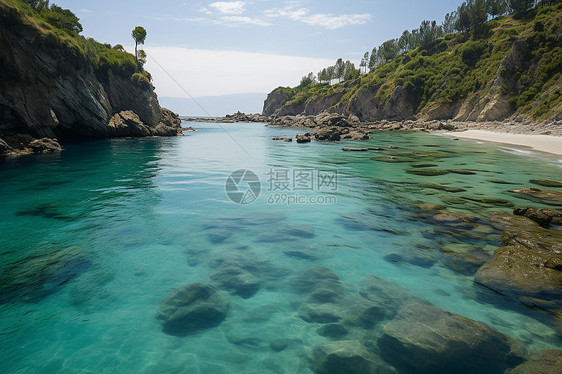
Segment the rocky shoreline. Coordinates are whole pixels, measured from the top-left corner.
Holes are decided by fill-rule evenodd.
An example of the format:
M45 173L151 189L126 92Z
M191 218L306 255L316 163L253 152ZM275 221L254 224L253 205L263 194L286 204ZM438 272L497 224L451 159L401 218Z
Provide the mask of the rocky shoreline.
M239 112L219 118L188 118L183 121L209 123L266 123L270 126L310 129L316 132L330 128L332 133L339 133L341 139L365 140L370 138L363 136L376 131L455 131L478 130L491 131L500 133L540 135L562 136L562 121L545 122L517 121L512 120L479 122L445 120L441 121L437 120L426 121L420 120L391 121L385 120L368 122L362 121L355 115L348 116L335 113L323 112L317 115L275 116L266 116L259 114L247 114ZM321 140L339 140L335 134L331 139L321 139L325 136L320 136ZM354 134L351 136L344 136L350 133Z

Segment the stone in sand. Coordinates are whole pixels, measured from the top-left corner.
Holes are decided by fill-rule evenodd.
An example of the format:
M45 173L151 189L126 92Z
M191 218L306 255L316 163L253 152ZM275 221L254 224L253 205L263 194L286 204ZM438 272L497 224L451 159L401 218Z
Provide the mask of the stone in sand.
M229 309L229 302L219 290L212 286L200 283L192 283L180 287L172 292L163 302L158 311L157 319L163 320L163 331L169 335L182 336L189 335L210 328L218 326L225 318Z
M492 329L486 325L447 311L431 306L414 302L404 305L393 320L384 326L382 335L378 342L379 349L383 358L390 363L409 372L422 373L456 373L460 374L477 373L503 373L505 369L515 366L523 361L526 354L526 350L523 345Z

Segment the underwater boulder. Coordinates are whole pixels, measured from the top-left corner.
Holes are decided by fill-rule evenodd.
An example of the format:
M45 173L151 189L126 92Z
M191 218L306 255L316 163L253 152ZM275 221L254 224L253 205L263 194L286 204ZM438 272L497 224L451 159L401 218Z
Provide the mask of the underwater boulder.
M178 336L186 336L207 329L218 326L225 319L229 309L229 303L225 296L216 288L207 284L197 283L193 283L181 286L172 292L163 302L158 311L157 318L163 321L163 330L166 334Z
M413 302L403 306L394 319L384 326L383 333L378 342L378 346L384 359L398 368L418 373L456 373L460 374L477 373L503 373L506 368L513 367L522 362L527 352L523 345L502 334L486 325L447 311L429 305Z
M562 349L553 349L551 350L543 350L529 357L526 361L515 368L506 372L506 374L555 374L560 373L562 366Z
M387 374L396 373L396 371L385 363L380 358L369 352L366 348L356 341L347 340L327 343L323 345L315 347L312 351L311 360L313 371L317 374L376 374L374 373Z

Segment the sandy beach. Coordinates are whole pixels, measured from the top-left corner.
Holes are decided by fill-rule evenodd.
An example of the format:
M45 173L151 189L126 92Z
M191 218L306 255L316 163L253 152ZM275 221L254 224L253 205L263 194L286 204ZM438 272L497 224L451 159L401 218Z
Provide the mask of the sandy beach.
M562 156L562 137L558 136L546 135L518 134L504 133L481 130L466 130L468 131L456 132L444 132L440 134L456 138L478 140L482 141L507 144L521 147L530 148L536 151L545 152L560 156Z

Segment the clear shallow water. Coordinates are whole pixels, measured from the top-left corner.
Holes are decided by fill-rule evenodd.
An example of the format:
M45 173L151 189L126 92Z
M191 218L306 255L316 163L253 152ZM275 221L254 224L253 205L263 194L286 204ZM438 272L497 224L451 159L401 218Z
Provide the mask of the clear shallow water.
M306 358L308 349L329 340L317 334L318 323L307 323L297 315L301 300L290 285L294 276L313 266L324 266L337 273L350 295L359 296L360 282L371 273L409 289L412 293L444 309L484 323L523 342L530 351L562 347L554 331L533 316L478 301L471 275L458 274L445 265L441 252L444 246L471 245L492 252L499 244L499 232L479 239L440 235L431 224L414 216L410 205L428 202L446 204L453 210L467 212L485 220L491 210L511 210L461 199L465 197L505 198L516 204L535 205L505 192L517 186L529 186L529 178L561 179L562 171L560 163L470 142L460 142L426 134L376 134L369 143L301 144L272 141L271 136L294 135L298 130L267 128L260 125L193 125L201 130L184 138L98 141L70 145L60 155L34 156L6 161L0 165L0 220L0 259L3 287L12 282L12 288L3 288L0 309L0 348L5 358L0 364L1 373L176 373L311 373ZM268 269L255 296L245 299L231 294L229 315L220 326L184 338L164 334L156 315L161 301L176 287L193 282L213 283L210 277L220 260L240 257ZM231 172L243 168L251 169L261 178L261 195L252 205L236 205L228 199L223 185ZM413 150L427 152L419 162L435 163L439 169L474 169L476 175L451 174L427 177L406 173L411 163L390 163L370 160L379 155ZM268 173L286 170L311 169L316 180L312 191L295 191L291 174L288 191L271 191ZM398 146L398 150L360 153L340 151L343 145L383 147ZM279 338L297 339L298 343L279 353L271 350L268 343ZM318 171L332 175L337 170L337 185L318 186ZM452 193L426 187L427 182L465 188L466 192ZM304 197L300 204L281 203L285 194ZM505 180L515 185L490 183L491 178ZM311 198L327 200L325 204L309 203Z

